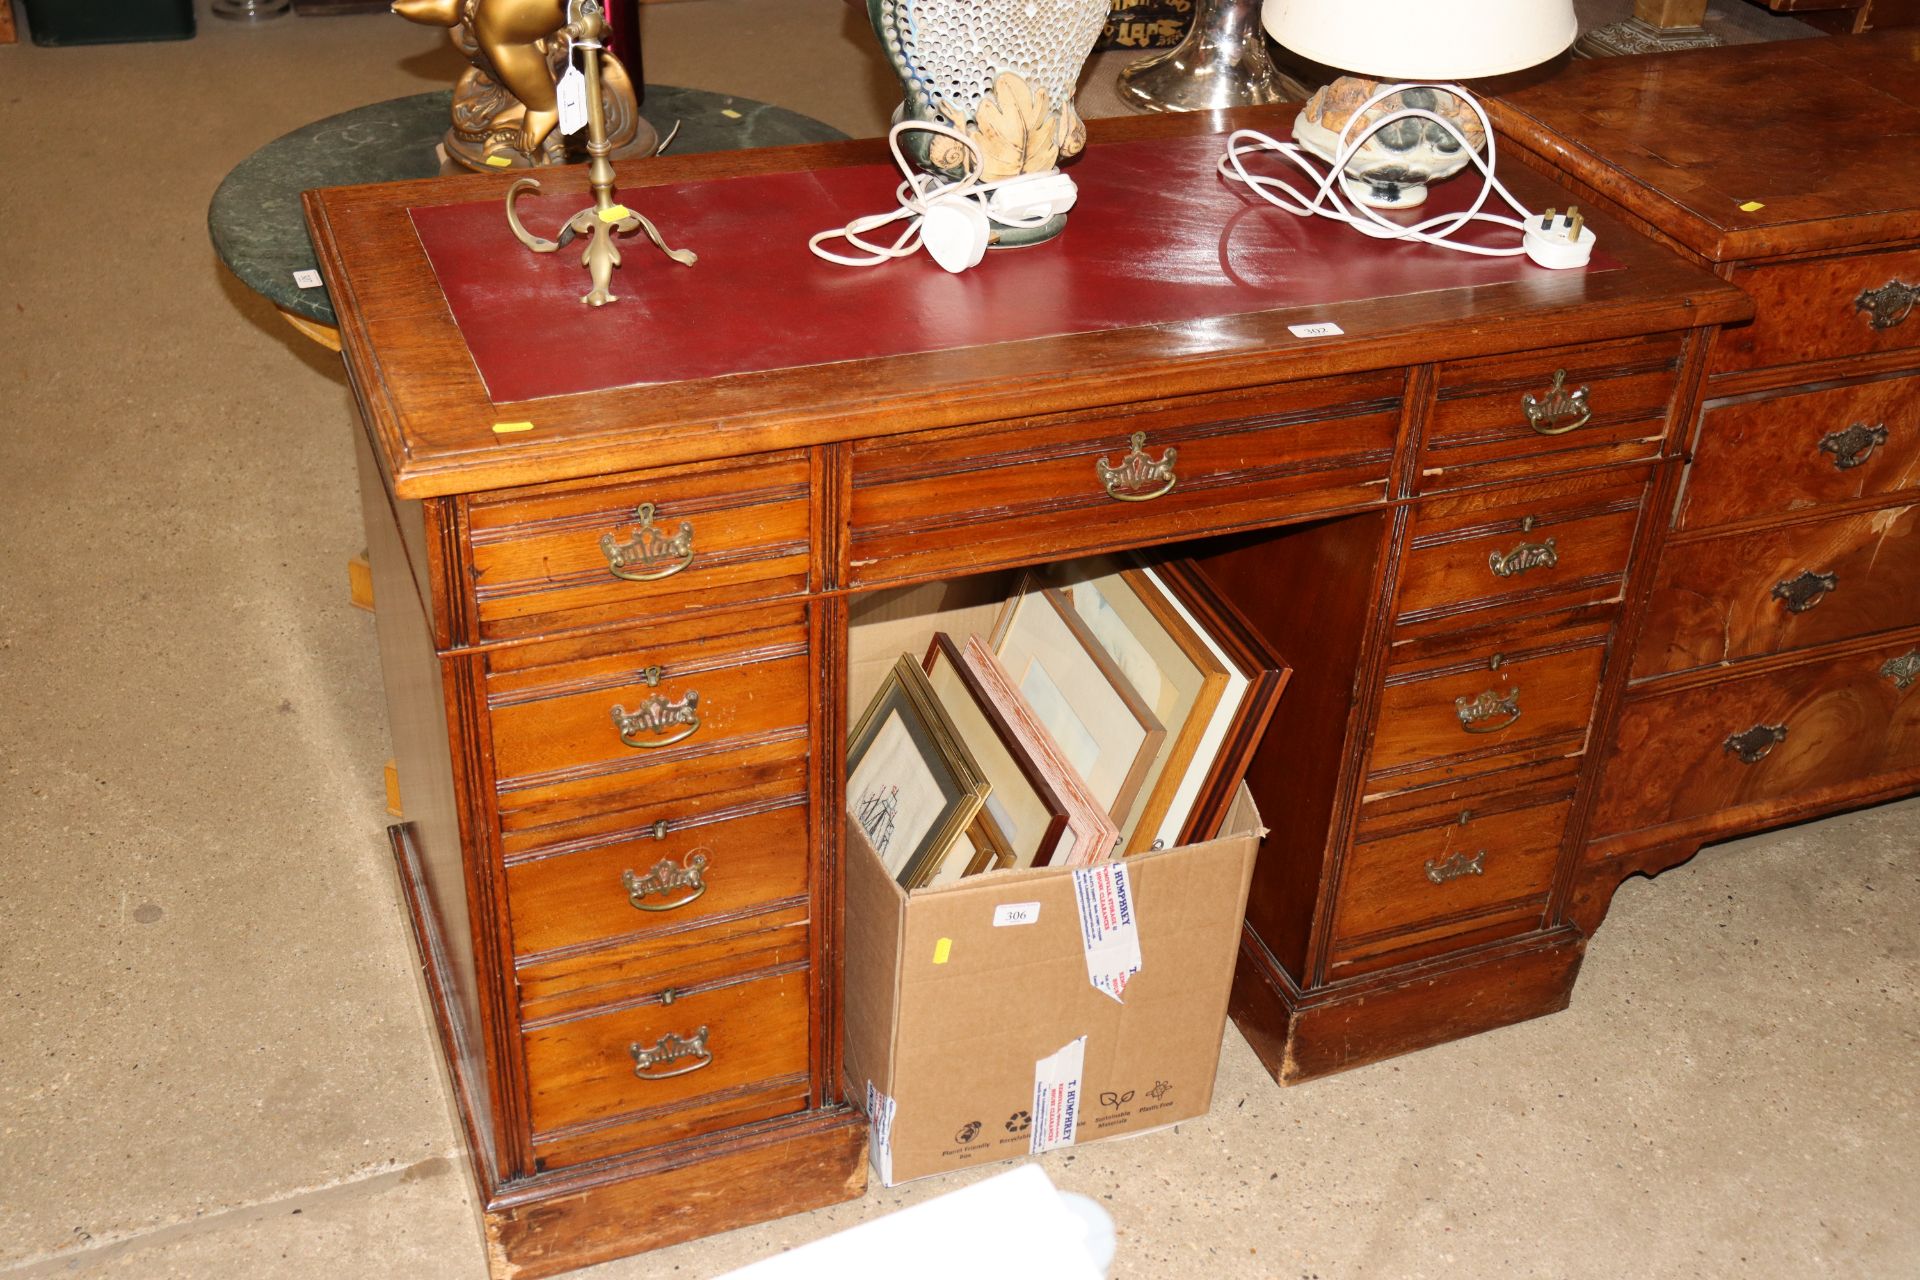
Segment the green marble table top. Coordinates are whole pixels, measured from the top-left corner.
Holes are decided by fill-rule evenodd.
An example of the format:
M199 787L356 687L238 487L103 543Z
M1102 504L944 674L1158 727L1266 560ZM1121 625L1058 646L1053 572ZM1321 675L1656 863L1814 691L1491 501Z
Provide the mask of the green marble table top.
M260 148L232 170L213 195L207 216L212 243L223 262L242 282L284 310L328 326L336 323L324 286L301 288L293 273L317 268L298 196L309 188L433 177L442 172L436 149L449 123L450 89L374 104L317 121ZM649 84L641 112L665 138L678 122L668 153L679 154L839 140L847 136L817 120L769 104L711 92Z

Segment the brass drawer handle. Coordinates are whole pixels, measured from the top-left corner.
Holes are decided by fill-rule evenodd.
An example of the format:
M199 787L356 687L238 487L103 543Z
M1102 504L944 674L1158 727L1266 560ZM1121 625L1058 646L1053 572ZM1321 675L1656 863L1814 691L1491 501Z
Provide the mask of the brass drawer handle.
M1878 332L1893 328L1906 320L1920 297L1920 285L1907 284L1895 278L1877 288L1863 290L1855 300L1855 309L1866 314L1871 327Z
M1883 423L1870 428L1863 422L1855 422L1843 430L1830 433L1822 437L1818 446L1820 451L1831 455L1834 468L1841 471L1849 470L1866 462L1877 447L1888 442L1888 431Z
M1463 731L1470 733L1491 733L1505 729L1516 723L1521 716L1518 700L1520 691L1517 686L1509 689L1504 696L1493 689L1488 689L1471 699L1460 697L1455 698L1456 712Z
M1584 385L1569 393L1565 388L1566 370L1557 368L1553 376L1551 386L1543 398L1529 393L1522 397L1522 407L1531 428L1541 435L1556 435L1568 433L1586 424L1591 418L1591 408L1588 399L1589 389Z
M1838 586L1837 575L1830 572L1816 572L1807 570L1792 578L1775 583L1770 598L1783 602L1790 613L1801 614L1811 609Z
M1171 491L1178 481L1174 469L1178 449L1170 445L1156 463L1145 452L1146 432L1133 432L1130 438L1130 451L1116 467L1103 457L1096 460L1096 474L1108 495L1116 500L1137 502L1153 500ZM1136 492L1150 485L1159 485L1150 492Z
M708 857L704 851L694 851L678 865L669 859L661 859L643 877L630 869L623 872L622 881L631 906L638 910L656 912L673 910L687 905L703 895L707 888L704 873L708 864ZM670 902L650 903L643 899L658 894L669 894L679 889L692 889L691 893Z
M616 543L613 532L603 534L599 541L611 575L628 581L643 582L666 578L687 568L693 557L693 530L690 522L683 521L672 536L654 526L655 505L648 501L639 505L634 513L638 524L627 543Z
M1920 676L1920 648L1915 648L1905 654L1887 661L1880 669L1880 673L1894 684L1896 689L1904 691L1911 687Z
M681 699L671 701L661 694L653 694L630 713L620 703L610 709L611 717L624 745L638 749L662 748L685 740L700 728L701 722L697 712L699 697L697 690L689 689ZM660 683L661 668L651 665L641 674L650 688ZM637 738L642 731L654 734L652 738ZM675 726L683 726L679 731L665 737Z
M1755 725L1744 732L1729 735L1723 742L1724 749L1745 764L1755 765L1768 756L1775 745L1785 740L1789 729L1785 724L1771 725Z
M1536 568L1551 568L1557 565L1558 558L1556 538L1549 538L1541 543L1521 542L1513 550L1503 554L1497 551L1489 553L1489 569L1495 576L1503 579L1516 576Z
M1457 851L1441 862L1429 859L1424 862L1426 878L1436 885L1441 885L1453 879L1469 875L1479 876L1484 874L1485 850L1479 850L1470 858L1463 852Z
M688 1037L668 1033L651 1046L643 1046L637 1042L630 1044L629 1051L635 1063L634 1073L637 1078L645 1080L662 1080L691 1073L709 1066L713 1059L707 1043L709 1028L702 1025ZM696 1059L687 1065L665 1070L654 1070L685 1058Z

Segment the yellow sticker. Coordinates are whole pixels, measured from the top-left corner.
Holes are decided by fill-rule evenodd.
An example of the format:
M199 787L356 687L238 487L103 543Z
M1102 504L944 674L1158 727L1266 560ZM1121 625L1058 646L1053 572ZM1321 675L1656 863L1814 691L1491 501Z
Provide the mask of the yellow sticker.
M497 434L505 434L532 431L535 425L530 421L520 421L518 422L503 422L493 424L492 431Z
M941 965L947 963L951 950L951 938L943 937L937 940L934 951L933 960L934 965Z
M1757 212L1765 207L1764 203L1756 201L1748 201L1739 206L1740 210L1746 212Z
M484 163L491 167L502 168L511 166L512 160L505 155L495 154L486 157Z
M631 211L625 206L617 204L597 212L600 220L606 223L616 223L629 216Z
M722 115L732 119L739 119L743 118L742 114L734 109L726 108L721 111Z

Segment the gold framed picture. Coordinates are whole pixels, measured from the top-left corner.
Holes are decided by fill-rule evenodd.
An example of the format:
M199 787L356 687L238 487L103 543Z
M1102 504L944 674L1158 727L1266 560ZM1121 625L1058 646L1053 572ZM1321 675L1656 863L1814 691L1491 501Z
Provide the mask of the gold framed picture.
M1167 731L1059 590L1046 588L1030 573L1025 575L995 621L990 645L1005 672L1057 746L1117 824L1128 815Z
M902 886L910 889L927 884L949 850L973 823L990 792L990 784L961 741L917 661L902 654L850 735L848 747L846 805L889 871Z
M1235 673L1188 621L1158 582L1143 569L1102 558L1062 565L1052 577L1075 612L1142 699L1168 728L1130 812L1120 820L1123 854L1149 850L1162 840L1162 827L1197 756L1209 725Z

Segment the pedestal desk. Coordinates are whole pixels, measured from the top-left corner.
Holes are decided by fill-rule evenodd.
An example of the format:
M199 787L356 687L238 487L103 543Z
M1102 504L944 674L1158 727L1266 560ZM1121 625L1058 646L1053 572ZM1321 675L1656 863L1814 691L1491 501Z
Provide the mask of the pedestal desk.
M1096 121L1078 208L1063 238L948 278L923 257L877 269L865 284L806 255L818 191L859 189L862 210L886 203L894 181L878 142L660 160L622 168L621 195L703 256L689 274L630 245L615 307L589 314L572 254L542 260L544 300L503 321L486 274L527 270L494 209L502 189L487 176L308 193L307 207L363 421L362 472L382 656L407 819L391 833L480 1188L494 1273L535 1276L854 1196L864 1188L862 1082L840 1079L837 971L847 663L862 592L1103 552L1162 547L1193 559L1296 669L1249 780L1268 823L1244 930L1233 1016L1278 1080L1301 1080L1565 1007L1586 939L1569 897L1595 772L1594 717L1619 674L1622 601L1644 592L1682 426L1692 422L1710 327L1749 315L1745 294L1602 215L1597 265L1568 274L1377 243L1227 193L1210 171L1220 119ZM1169 492L1127 491L1132 455L1174 469ZM1571 198L1514 166L1523 199L1564 209ZM1234 117L1285 137L1287 109ZM781 353L852 348L824 365ZM550 176L584 204L583 175Z
M1493 108L1517 155L1576 184L1585 201L1609 207L1745 290L1757 304L1753 323L1721 331L1710 345L1702 403L1661 472L1652 571L1636 584L1626 628L1633 650L1608 698L1605 766L1569 916L1584 930L1598 925L1620 880L1685 861L1705 842L1920 791L1920 169L1920 31L1901 31L1577 64L1547 83L1508 95Z

